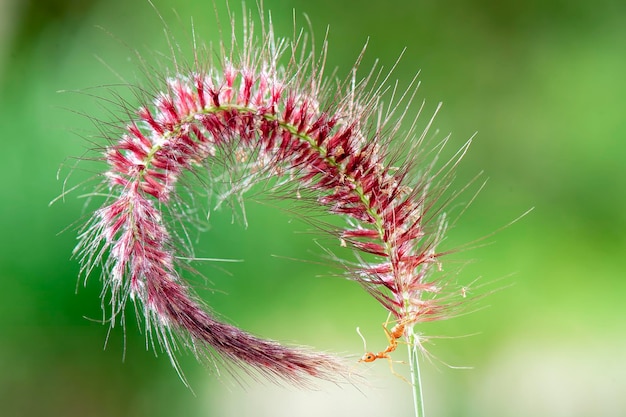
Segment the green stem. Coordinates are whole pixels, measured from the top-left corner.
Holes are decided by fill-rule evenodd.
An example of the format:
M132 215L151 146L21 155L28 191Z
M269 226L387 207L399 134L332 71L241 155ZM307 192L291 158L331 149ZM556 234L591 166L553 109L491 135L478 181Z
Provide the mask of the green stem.
M425 417L424 405L419 360L419 336L414 333L413 326L410 326L408 330L408 345L409 361L411 376L411 382L413 389L413 396L415 416L418 417Z

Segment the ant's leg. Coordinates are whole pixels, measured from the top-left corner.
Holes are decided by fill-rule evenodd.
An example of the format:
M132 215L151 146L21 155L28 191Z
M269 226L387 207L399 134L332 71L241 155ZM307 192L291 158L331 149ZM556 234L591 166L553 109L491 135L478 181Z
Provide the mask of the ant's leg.
M392 360L390 356L387 356L387 357L389 364L390 370L392 374L406 383L410 385L412 385L405 377L395 371L393 367L393 363L406 363L402 361L396 361Z
M392 314L393 313L389 312L386 320L383 324L383 327L387 328L389 324L391 321Z
M396 343L396 339L393 336L390 330L387 328L385 323L383 323L382 326L388 340L388 345L390 346Z
M388 340L388 345L390 346L396 343L396 339L388 328L392 314L389 312L386 320L382 325L383 328L385 333Z

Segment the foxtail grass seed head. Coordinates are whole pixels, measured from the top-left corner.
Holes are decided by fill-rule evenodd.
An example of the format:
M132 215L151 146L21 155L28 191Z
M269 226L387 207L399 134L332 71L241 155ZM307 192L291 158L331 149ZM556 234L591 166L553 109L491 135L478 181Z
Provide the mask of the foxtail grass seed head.
M355 260L339 260L346 269L346 276L362 285L403 326L447 317L456 302L431 272L442 267L438 246L446 231L445 202L441 201L451 182L453 169L467 149L469 142L447 163L436 162L445 140L433 151L425 146L432 120L418 133L415 115L405 116L417 88L415 83L403 93L378 69L358 80L356 67L345 83L324 79L325 45L319 55L306 50L311 47L303 35L292 41L275 38L271 24L264 22L257 36L249 16L244 21L244 35L229 48L223 45L211 50L196 45L196 61L189 67L176 62L169 76L152 82L157 87L143 104L123 108L131 117L120 135L112 137L102 156L108 167L94 196L108 195L81 230L75 253L80 259L85 278L100 266L104 285L103 299L112 325L122 318L126 303L132 299L150 337L162 345L178 369L175 354L180 342L198 355L227 359L252 373L302 384L313 378L337 381L349 378L350 372L342 360L327 354L265 340L217 320L194 294L182 273L193 253L188 237L172 228L172 224L185 223L184 203L192 190L181 183L184 173L196 173L204 178L203 184L218 205L227 198L239 199L254 185L264 180L275 189L346 220L343 229L328 231L356 254ZM402 119L409 120L409 127L402 125Z

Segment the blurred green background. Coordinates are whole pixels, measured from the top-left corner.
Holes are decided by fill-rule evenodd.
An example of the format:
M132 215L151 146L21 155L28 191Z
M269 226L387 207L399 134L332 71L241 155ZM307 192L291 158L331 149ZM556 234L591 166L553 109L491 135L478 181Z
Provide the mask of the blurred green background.
M279 36L291 36L293 8L301 26L307 14L319 42L329 26L328 68L346 76L363 45L370 39L363 67L369 68L377 57L387 69L407 47L395 75L405 86L419 69L422 83L417 102L426 99L427 115L440 100L445 104L435 124L442 134L453 133L452 147L458 147L477 130L478 135L459 171L459 185L483 170L490 181L450 235L451 247L489 234L533 206L533 213L489 239L493 244L457 255L456 259L475 260L459 278L469 283L477 277L509 287L482 300L473 314L423 327L425 334L452 337L433 340L429 350L439 359L424 365L426 405L429 416L539 416L626 416L626 316L624 268L626 213L626 4L622 1L559 1L501 2L488 0L427 2L265 0ZM227 374L220 379L185 353L180 361L194 392L183 386L166 356L149 352L130 313L125 337L119 326L111 331L100 323L99 280L77 283L78 263L70 258L75 242L74 225L83 220L80 190L48 208L48 203L58 195L75 159L94 146L86 138L99 134L88 117L112 119L97 97L106 96L108 85L142 77L130 48L169 55L162 22L146 0L0 0L0 121L2 141L0 231L0 416L344 416L411 415L410 387L390 373L385 363L354 367L367 376L368 384L360 387L325 385L314 391L245 380L243 387ZM245 259L243 264L206 264L207 288L201 295L226 319L260 335L358 357L364 347L354 328L359 325L371 346L385 346L380 324L387 315L356 284L330 277L324 263L297 262L288 258L320 260L318 247L307 232L310 227L264 204L248 203L249 228L232 223L228 210L212 215L212 229L203 235L201 255ZM209 43L218 33L211 1L156 0L156 6L177 38L188 42L192 16L197 36ZM85 170L77 170L70 185L89 175ZM462 370L448 368L444 363L475 368ZM58 90L80 90L87 94L62 93ZM240 15L239 1L232 8ZM222 1L214 0L223 14ZM406 364L395 368L406 373Z

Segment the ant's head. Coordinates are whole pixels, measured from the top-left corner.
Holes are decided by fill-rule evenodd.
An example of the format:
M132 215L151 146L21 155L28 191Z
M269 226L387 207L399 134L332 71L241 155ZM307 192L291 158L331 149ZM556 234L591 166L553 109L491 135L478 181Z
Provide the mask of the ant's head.
M376 360L377 359L377 355L371 352L368 352L363 355L359 361L360 362L372 362Z

